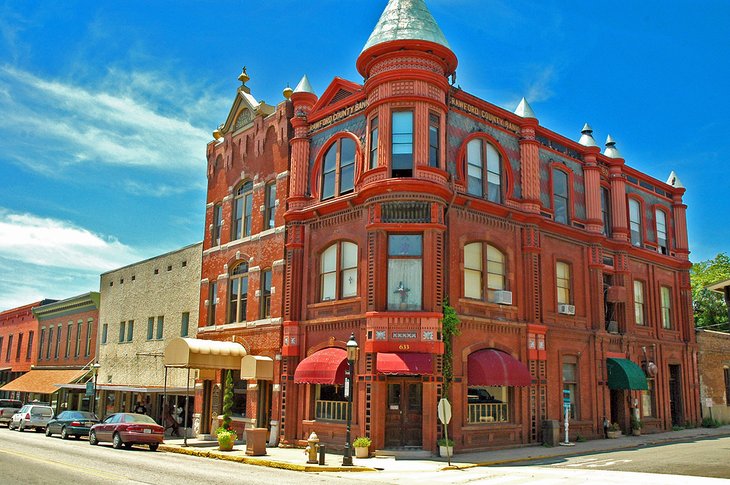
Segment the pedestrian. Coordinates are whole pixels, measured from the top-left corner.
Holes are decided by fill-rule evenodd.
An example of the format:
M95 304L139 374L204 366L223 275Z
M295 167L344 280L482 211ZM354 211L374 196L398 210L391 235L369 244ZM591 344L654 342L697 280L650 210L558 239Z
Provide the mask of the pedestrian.
M179 425L177 421L173 416L171 411L174 405L170 403L165 405L163 413L163 418L165 430L171 429L171 436L180 436L179 431Z
M603 419L603 423L604 435L607 440L608 437L608 432L610 423L608 419L604 416Z
M134 407L134 412L138 414L146 414L146 408L141 402L137 402L135 408Z

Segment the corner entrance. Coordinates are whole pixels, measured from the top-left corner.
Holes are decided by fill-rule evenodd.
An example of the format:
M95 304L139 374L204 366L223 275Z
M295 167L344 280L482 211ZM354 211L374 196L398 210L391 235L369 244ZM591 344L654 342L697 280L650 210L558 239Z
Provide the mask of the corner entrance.
M385 448L422 447L422 419L423 414L422 391L422 382L414 379L400 378L389 378L387 382L387 394L385 426Z

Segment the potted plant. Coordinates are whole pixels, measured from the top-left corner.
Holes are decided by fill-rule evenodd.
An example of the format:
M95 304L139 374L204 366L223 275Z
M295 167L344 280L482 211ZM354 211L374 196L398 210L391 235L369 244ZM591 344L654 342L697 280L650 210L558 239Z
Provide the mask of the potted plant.
M635 436L640 436L641 434L641 429L643 425L642 421L638 418L636 417L632 417L631 420L631 425L632 435Z
M621 429L618 423L614 422L615 423L612 423L608 426L607 435L608 438L611 439L619 438L622 434Z
M219 445L219 450L224 451L231 451L235 442L237 439L237 434L235 430L228 428L228 429L221 426L216 431L217 438Z
M355 454L356 458L369 458L369 448L371 444L371 439L368 437L359 437L354 440L353 445L355 449Z
M219 449L222 451L232 451L234 443L237 439L237 432L231 428L231 418L233 403L233 383L231 373L229 369L226 376L224 396L223 415L222 425L216 430L217 439L219 444Z
M437 441L439 448L439 453L441 457L453 456L453 452L454 440L442 438Z

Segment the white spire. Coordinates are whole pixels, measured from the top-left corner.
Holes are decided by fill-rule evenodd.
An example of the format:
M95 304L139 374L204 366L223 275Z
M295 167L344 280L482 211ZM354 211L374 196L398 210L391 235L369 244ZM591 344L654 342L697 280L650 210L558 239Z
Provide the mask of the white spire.
M300 81L294 90L294 93L298 93L303 92L308 93L315 94L313 89L306 75L307 74L305 74Z
M616 144L615 140L614 140L609 133L606 140L604 153L607 157L616 159L619 158L623 158L621 154L615 146Z
M582 135L579 140L579 144L589 147L594 147L598 146L593 136L593 130L591 126L587 123L585 123L581 131Z
M671 171L666 183L676 188L685 188L684 186L674 171Z
M531 118L536 119L536 115L530 106L524 96L521 100L514 113L519 116L523 118Z

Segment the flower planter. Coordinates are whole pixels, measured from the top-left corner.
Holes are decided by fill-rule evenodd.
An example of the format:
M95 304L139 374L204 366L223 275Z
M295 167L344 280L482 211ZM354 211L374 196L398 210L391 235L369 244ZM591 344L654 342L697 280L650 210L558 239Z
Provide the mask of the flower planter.
M632 435L635 436L641 436L641 429L632 429Z
M622 434L622 432L620 430L616 431L609 431L611 430L607 431L607 438L611 439L615 439L620 437Z
M358 458L368 458L369 456L369 447L355 447L355 457Z
M441 457L452 457L453 455L453 446L447 446L439 445L439 453Z
M219 450L222 451L231 451L233 450L234 442L231 440L223 442L219 442Z

